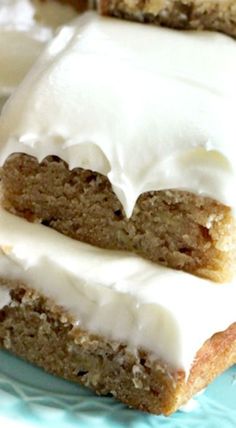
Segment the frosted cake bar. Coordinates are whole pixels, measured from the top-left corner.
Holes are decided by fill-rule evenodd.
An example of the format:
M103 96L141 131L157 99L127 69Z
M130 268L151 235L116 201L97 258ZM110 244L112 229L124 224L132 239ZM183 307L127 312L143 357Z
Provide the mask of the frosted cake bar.
M45 51L7 105L0 119L1 203L5 209L30 221L42 223L80 241L104 248L134 252L149 260L220 282L229 281L235 271L235 211L236 159L233 141L236 137L234 113L236 64L236 42L228 36L207 32L183 32L100 17L93 13L87 13L62 29Z
M110 393L128 405L150 412L168 415L176 410L194 394L203 388L217 375L236 362L235 286L235 282L215 286L212 282L181 272L159 266L130 253L98 249L71 239L42 225L33 224L1 210L0 215L0 248L0 345L52 373L88 386L100 394Z

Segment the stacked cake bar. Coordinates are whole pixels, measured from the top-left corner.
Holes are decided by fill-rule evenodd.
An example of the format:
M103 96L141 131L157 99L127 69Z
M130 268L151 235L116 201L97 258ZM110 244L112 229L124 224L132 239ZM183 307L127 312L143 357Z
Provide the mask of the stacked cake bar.
M236 42L229 36L212 32L187 32L99 16L96 12L88 12L62 28L50 43L6 105L0 118L1 204L0 219L0 273L1 283L0 342L3 347L53 373L88 386L100 394L110 393L128 405L154 413L171 414L224 370L236 362L235 271L235 156L233 142L236 135L234 115L236 63ZM99 5L104 12L121 15L115 1ZM135 2L137 8L133 15L146 19L146 12Z

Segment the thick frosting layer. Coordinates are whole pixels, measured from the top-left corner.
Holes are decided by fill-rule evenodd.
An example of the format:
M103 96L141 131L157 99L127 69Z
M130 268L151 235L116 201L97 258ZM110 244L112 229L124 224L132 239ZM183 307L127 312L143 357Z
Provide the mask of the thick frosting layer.
M1 0L0 5L0 56L1 60L0 75L0 95L3 94L9 95L16 88L38 57L45 45L53 36L57 27L67 22L76 16L76 12L71 7L63 5L53 0L42 2L39 0Z
M209 281L181 272L156 265L130 253L98 249L71 239L45 226L31 223L0 210L0 245L2 250L0 257L0 277L25 281L25 283L52 298L74 316L76 325L115 340L126 342L132 350L142 347L176 367L189 370L197 350L201 347L204 341L216 332L226 329L235 320L236 282L217 286Z
M36 156L40 161L49 154L58 155L68 163L70 168L79 167L91 169L107 175L128 216L132 213L135 201L142 192L162 189L177 188L208 196L235 208L236 164L236 153L234 147L236 135L236 123L234 117L236 93L236 41L219 33L199 32L182 32L100 17L92 13L87 13L70 25L63 28L48 47L6 108L0 123L1 163L13 152L23 152Z

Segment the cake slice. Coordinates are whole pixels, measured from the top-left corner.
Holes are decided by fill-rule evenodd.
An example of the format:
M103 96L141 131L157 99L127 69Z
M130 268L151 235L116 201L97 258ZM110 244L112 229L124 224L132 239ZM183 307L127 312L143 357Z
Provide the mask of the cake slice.
M150 23L187 30L191 29L198 30L208 30L219 31L235 37L236 35L236 13L235 0L212 0L210 1L204 0L119 0L99 0L100 10L102 14L110 15L142 22Z
M236 158L233 142L236 137L235 122L233 114L236 94L236 42L227 36L208 32L182 32L100 17L94 13L87 13L60 31L7 105L0 121L1 203L5 209L30 221L47 225L74 239L107 249L127 250L136 253L149 260L220 282L228 281L235 273L235 213Z
M1 210L0 215L0 346L38 365L47 371L91 388L99 394L111 394L130 406L153 413L169 415L223 371L236 362L235 282L215 287L212 282L156 265L131 253L103 250L73 240L42 225L33 224Z

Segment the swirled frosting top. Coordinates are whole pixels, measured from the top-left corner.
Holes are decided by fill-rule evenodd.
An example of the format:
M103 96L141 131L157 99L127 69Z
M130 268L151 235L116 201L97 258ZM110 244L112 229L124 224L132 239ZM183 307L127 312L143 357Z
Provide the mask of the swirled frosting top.
M117 196L123 205L127 216L131 215L135 203L140 194L146 191L176 188L208 196L234 208L236 204L235 192L236 180L236 152L234 147L236 138L235 104L236 94L236 41L219 33L201 32L183 32L100 17L90 11L63 28L49 45L20 87L6 106L0 121L0 159L2 164L11 153L22 152L36 156L40 161L47 155L54 154L68 162L70 168L79 167L93 170L107 175Z

